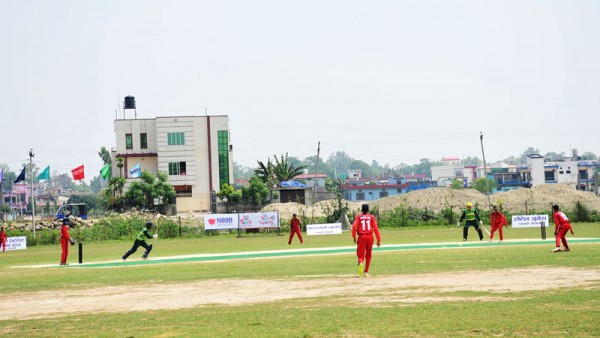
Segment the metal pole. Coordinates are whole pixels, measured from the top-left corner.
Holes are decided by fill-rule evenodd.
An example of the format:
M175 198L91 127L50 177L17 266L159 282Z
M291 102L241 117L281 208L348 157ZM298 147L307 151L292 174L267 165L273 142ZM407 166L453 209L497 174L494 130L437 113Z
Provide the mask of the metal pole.
M488 210L491 209L491 205L490 190L489 183L487 179L487 165L486 163L484 150L483 143L483 135L481 131L480 133L480 140L482 152L483 159L484 165L484 175L487 193L488 201Z
M81 240L78 244L78 248L79 250L78 252L79 264L82 264L83 260L83 250L82 246L83 246Z
M33 178L32 163L32 159L35 155L33 154L33 150L31 149L29 153L30 163L30 171L31 191L32 211L32 218L33 236L35 240L35 206L33 186Z

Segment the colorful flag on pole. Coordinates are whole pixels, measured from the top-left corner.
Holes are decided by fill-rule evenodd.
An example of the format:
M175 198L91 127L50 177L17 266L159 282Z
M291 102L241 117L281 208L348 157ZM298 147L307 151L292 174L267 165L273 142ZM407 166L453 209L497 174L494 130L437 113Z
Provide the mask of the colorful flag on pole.
M38 181L43 180L49 180L50 176L50 169L48 165L38 176L37 179Z
M129 173L131 178L137 178L141 177L141 173L140 164L137 164L131 169Z
M104 180L109 180L112 176L111 164L109 163L108 163L100 170L100 174Z
M24 167L19 175L13 183L17 183L21 181L24 181L25 179L25 167Z
M84 165L82 165L78 167L72 170L71 170L73 177L74 180L83 180L84 178Z
M0 185L3 180L3 168L0 168Z

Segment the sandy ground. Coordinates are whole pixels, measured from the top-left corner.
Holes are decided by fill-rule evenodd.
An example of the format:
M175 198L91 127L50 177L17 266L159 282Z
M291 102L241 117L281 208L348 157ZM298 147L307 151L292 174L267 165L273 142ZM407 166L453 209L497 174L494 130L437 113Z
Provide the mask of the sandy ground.
M192 308L215 304L232 306L248 304L266 303L289 299L324 297L335 297L347 303L352 302L382 306L393 303L404 303L408 304L453 301L462 301L464 297L455 297L447 292L466 291L486 291L492 293L487 296L468 297L469 300L486 301L506 301L518 296L513 293L528 291L557 289L562 287L600 288L600 269L572 269L544 267L538 268L476 271L435 274L373 276L360 278L356 276L299 276L287 279L230 279L208 280L195 283L160 285L160 292L154 292L149 297L147 288L142 288L137 285L126 285L81 289L70 289L64 296L51 291L3 295L0 310L0 320L62 317L73 314L98 313L112 313L133 311ZM143 307L135 307L139 299L144 299ZM355 293L360 286L361 294ZM157 284L152 289L157 290ZM509 298L505 293L511 293Z

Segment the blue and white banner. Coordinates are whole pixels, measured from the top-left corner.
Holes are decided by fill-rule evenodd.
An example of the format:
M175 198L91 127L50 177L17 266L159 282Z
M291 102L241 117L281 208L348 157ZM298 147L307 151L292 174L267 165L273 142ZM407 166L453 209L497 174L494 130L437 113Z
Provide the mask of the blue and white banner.
M27 248L26 241L26 237L24 236L21 236L17 237L8 237L7 239L6 246L6 250L22 250Z
M132 178L137 178L141 177L141 171L140 164L137 164L129 171L131 179Z
M514 228L541 227L541 222L544 222L545 226L549 226L549 219L548 215L512 215L512 227Z

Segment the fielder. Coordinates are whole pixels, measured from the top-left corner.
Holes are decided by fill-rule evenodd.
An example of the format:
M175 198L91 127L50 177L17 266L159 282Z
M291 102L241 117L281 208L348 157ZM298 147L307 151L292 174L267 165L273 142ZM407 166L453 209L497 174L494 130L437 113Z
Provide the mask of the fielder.
M297 234L301 244L303 244L303 239L301 233L301 225L299 219L298 219L296 214L294 213L292 218L290 222L290 233L288 241L288 245L291 245L291 243L295 234Z
M500 240L500 242L503 242L503 231L502 227L504 226L508 228L508 224L506 219L504 215L499 211L497 206L495 204L493 207L493 211L490 216L491 231L490 238L490 243L493 239L495 231L498 231Z
M463 212L460 219L457 223L457 227L459 227L461 222L466 218L466 221L463 230L463 241L466 241L468 236L468 230L469 226L473 226L476 230L478 232L480 241L483 240L483 234L480 225L483 226L483 224L476 210L472 210L472 205L471 201L466 203L466 208Z
M563 251L567 252L570 251L566 237L567 232L570 231L573 236L574 234L573 229L567 216L560 210L558 205L553 205L553 217L555 225L555 232L554 232L556 243L556 247L551 252L558 252ZM561 240L563 245L563 250L560 246Z
M60 230L60 243L62 251L61 254L61 258L60 265L68 265L67 261L69 249L68 248L69 244L74 246L74 240L70 237L69 232L69 223L70 223L68 218L63 218L62 223Z
M377 241L377 247L379 247L381 242L381 238L376 219L373 215L368 213L370 207L366 204L363 204L361 210L362 210L362 214L357 215L352 226L352 236L354 241L357 245L358 271L358 276L368 276L368 273L372 256L372 249L374 241L373 236L373 232L375 233ZM358 242L356 237L358 233Z
M121 257L124 262L131 254L135 253L140 246L144 247L146 250L143 255L141 259L147 260L149 254L152 249L152 244L148 245L145 240L147 238L149 239L154 238L158 238L158 234L150 235L149 232L153 226L152 222L147 222L144 228L140 232L135 240L133 245L131 249L129 250Z

